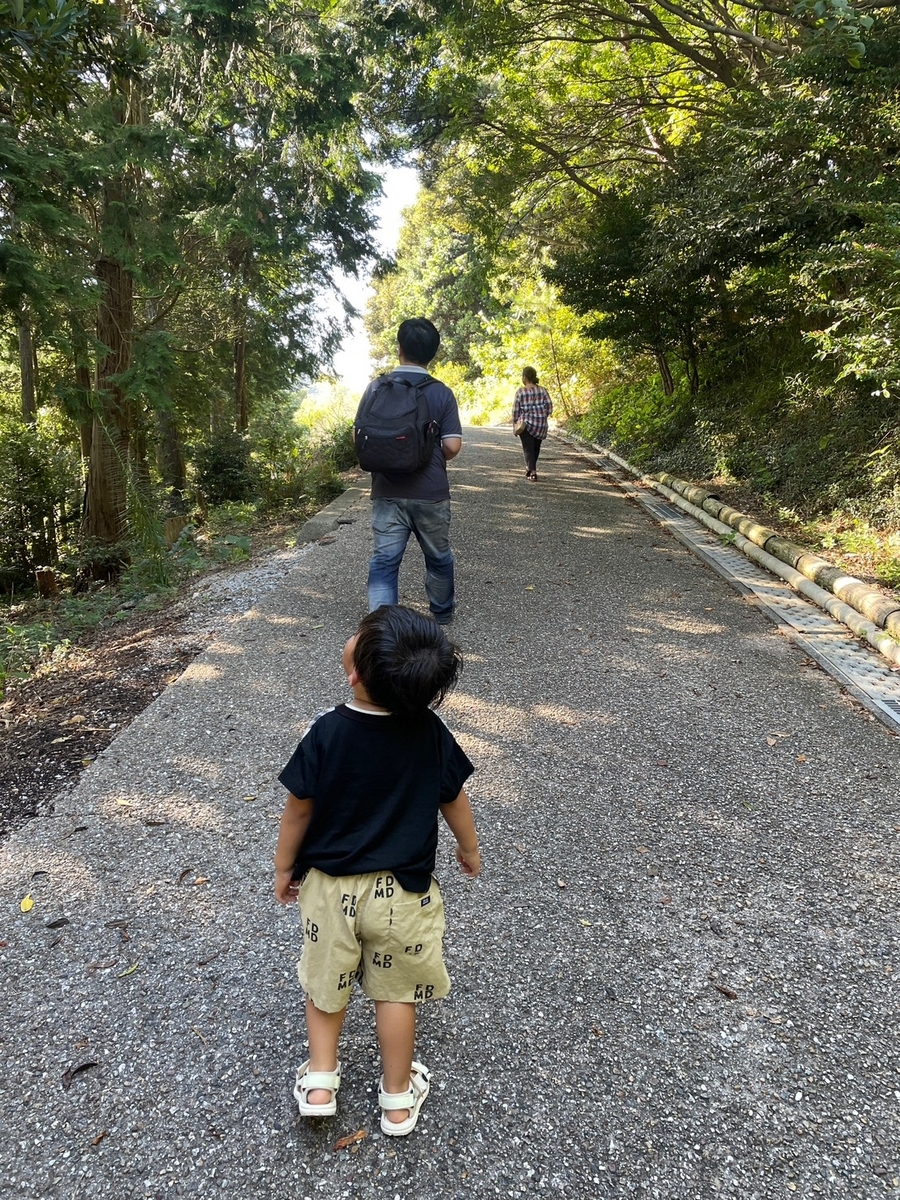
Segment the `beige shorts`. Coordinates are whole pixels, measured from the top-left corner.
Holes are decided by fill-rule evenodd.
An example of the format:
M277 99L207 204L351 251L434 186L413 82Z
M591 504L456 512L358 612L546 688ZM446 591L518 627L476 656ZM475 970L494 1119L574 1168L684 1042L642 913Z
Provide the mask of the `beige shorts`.
M428 893L404 892L391 873L377 872L335 878L312 868L302 880L298 897L303 934L303 948L297 971L301 985L318 1010L337 1013L348 1004L354 981L358 981L364 993L373 1000L414 1003L447 996L451 985L443 960L442 946L445 927L443 903L437 881L433 879Z

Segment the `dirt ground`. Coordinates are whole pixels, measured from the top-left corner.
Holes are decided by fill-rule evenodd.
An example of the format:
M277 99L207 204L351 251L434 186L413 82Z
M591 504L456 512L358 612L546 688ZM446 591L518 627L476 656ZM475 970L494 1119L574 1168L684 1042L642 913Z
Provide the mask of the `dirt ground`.
M59 662L46 664L19 684L9 686L0 703L0 838L38 813L49 811L55 796L73 784L84 769L206 647L223 617L247 607L253 600L241 590L258 586L260 578L268 573L270 558L296 534L297 522L270 521L253 530L253 555L238 565L223 564L193 578L164 609L102 624L93 634L80 637L78 645Z
M186 666L203 648L203 639L185 628L184 618L167 610L101 629L59 663L50 665L8 691L0 706L0 836L7 833L41 811L46 811L54 796L73 781L131 720L143 710Z

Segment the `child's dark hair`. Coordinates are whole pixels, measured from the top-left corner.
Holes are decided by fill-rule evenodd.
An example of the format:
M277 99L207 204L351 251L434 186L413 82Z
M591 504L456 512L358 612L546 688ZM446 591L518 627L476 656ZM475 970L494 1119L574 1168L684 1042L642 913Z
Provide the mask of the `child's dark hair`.
M353 654L354 666L372 702L396 714L406 717L421 715L429 708L437 707L456 683L462 666L462 658L458 648L449 641L442 627L432 620L404 606L383 605L366 616L360 624Z

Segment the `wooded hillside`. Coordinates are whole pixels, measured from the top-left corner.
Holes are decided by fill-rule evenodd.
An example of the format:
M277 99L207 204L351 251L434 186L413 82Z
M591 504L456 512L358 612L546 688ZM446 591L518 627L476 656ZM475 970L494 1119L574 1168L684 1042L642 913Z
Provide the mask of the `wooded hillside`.
M900 22L895 4L824 1L597 3L592 0L510 0L505 4L442 5L437 48L407 121L422 146L429 186L411 216L395 267L383 274L368 320L385 352L395 309L430 307L448 330L449 373L475 405L502 412L526 362L537 366L563 414L589 435L618 446L638 462L652 462L695 477L744 481L788 518L838 513L835 526L900 528L900 303L900 91ZM885 564L886 581L900 582L900 540L894 540L894 562Z
M422 3L338 0L301 7L281 0L189 0L172 4L0 0L0 584L20 589L63 558L72 577L112 574L139 549L165 555L164 519L196 513L196 503L300 496L307 453L293 416L297 386L326 369L341 329L321 304L336 268L352 272L376 261L370 236L379 162L404 156L420 164L425 186L407 222L396 262L381 265L367 323L385 359L402 316L427 312L445 334L440 370L479 418L505 411L524 363L537 366L566 422L630 455L697 478L745 481L788 517L834 513L858 530L900 528L900 303L900 17L895 4L833 0L655 0L522 0ZM900 548L884 568L886 582L900 581Z

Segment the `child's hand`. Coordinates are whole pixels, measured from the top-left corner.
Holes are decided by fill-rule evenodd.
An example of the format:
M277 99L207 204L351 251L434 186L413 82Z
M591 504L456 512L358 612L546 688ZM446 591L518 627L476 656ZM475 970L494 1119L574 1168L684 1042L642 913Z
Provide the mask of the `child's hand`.
M466 876L474 878L480 874L481 866L481 858L480 853L477 847L472 850L464 850L457 842L456 849L456 858L463 872Z
M279 903L286 905L296 902L299 886L298 881L292 880L292 869L280 870L276 869L274 889L275 896Z

